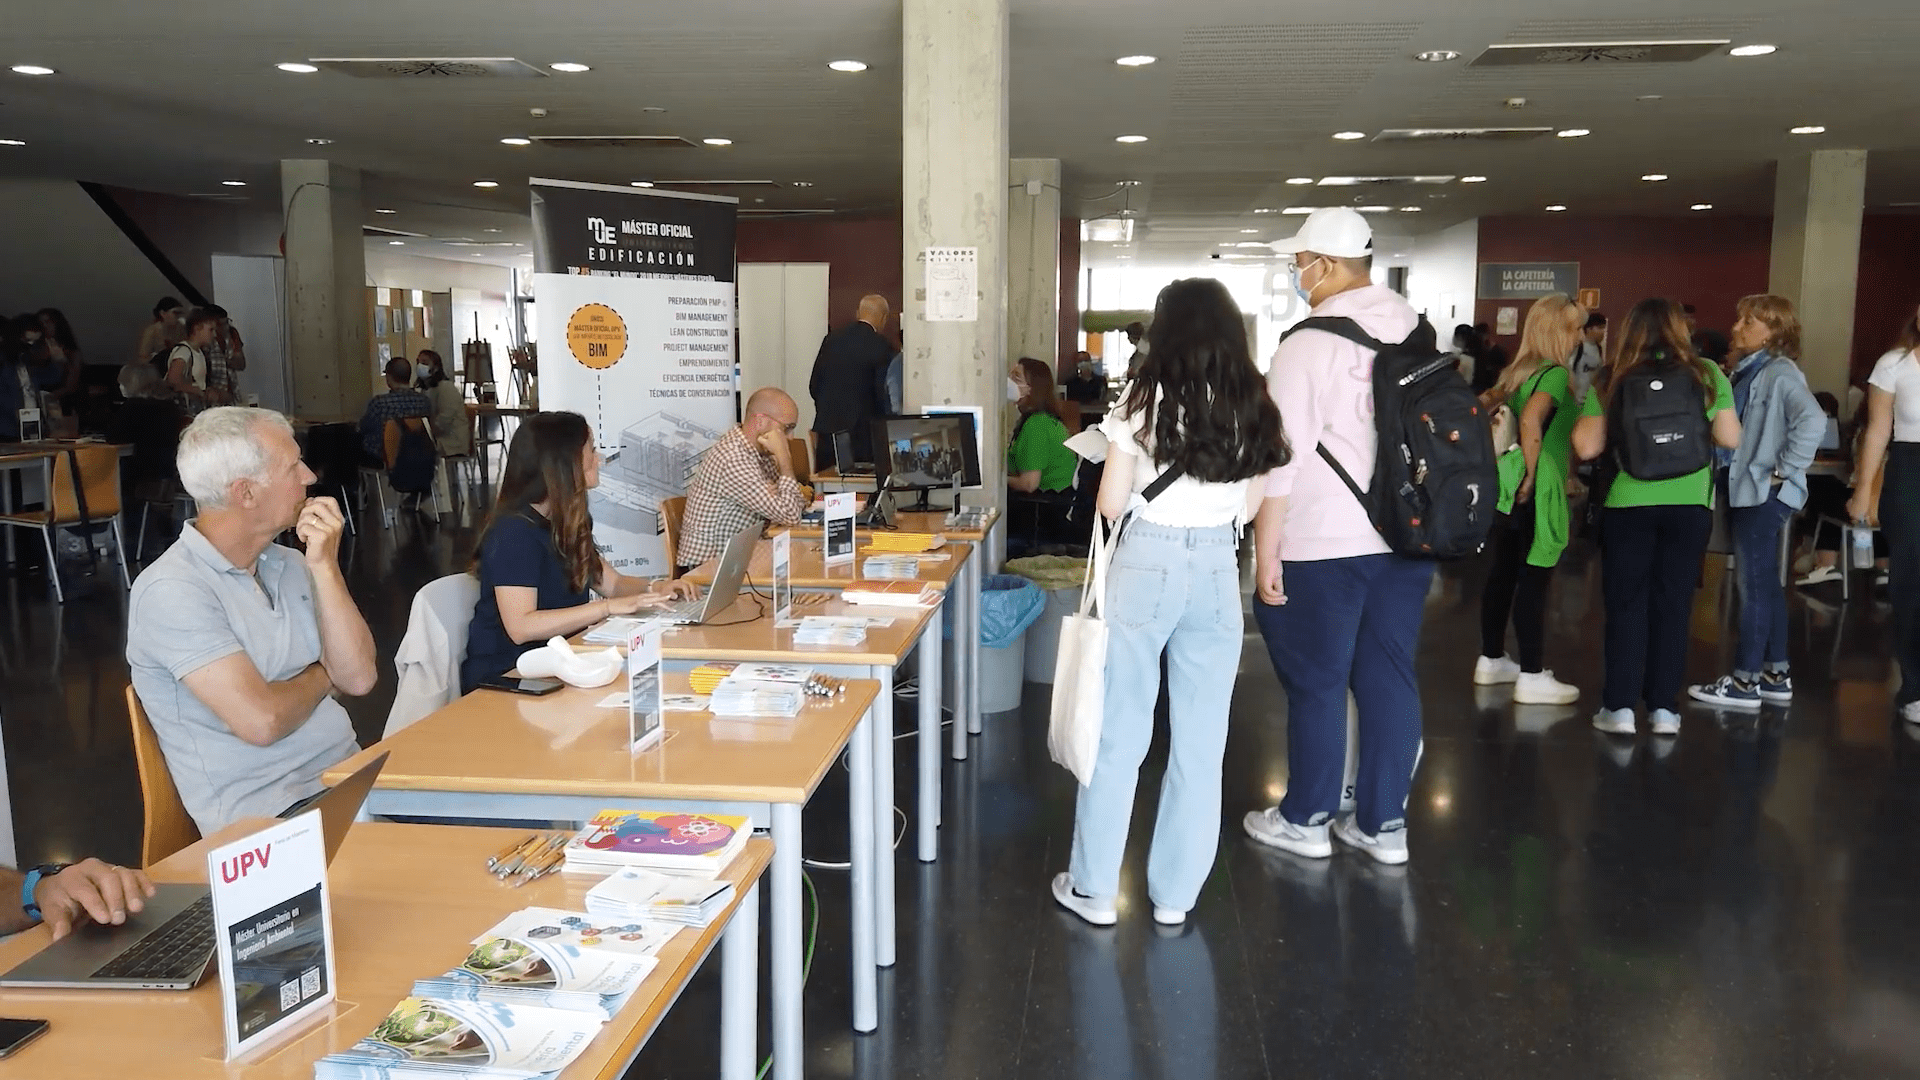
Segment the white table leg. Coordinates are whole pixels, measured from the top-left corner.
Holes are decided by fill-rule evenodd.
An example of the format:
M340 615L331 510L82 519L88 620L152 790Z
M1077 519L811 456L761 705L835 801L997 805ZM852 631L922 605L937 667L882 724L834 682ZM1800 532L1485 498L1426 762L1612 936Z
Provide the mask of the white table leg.
M757 1044L759 884L756 880L747 890L722 936L721 1038L720 1073L721 1080L753 1080L758 1067Z
M973 557L969 561L969 586L966 593L968 622L966 641L966 665L963 677L966 683L966 725L968 734L977 735L983 730L980 706L980 676L979 657L984 571L986 556L984 545L977 545Z
M874 676L880 684L880 707L875 713L882 721L874 726L873 743L875 753L871 819L875 847L874 888L875 961L879 967L892 967L895 962L895 863L893 841L895 755L893 751L894 716L893 715L895 670L884 666L874 668ZM928 688L923 675L919 693L923 696L939 693L937 684ZM921 637L921 647L925 648L927 638L938 633L937 627L930 625Z
M773 1074L776 1080L802 1080L804 1060L802 1012L803 964L801 874L802 813L799 804L773 804L772 810L774 850L772 874L772 919L771 992Z
M877 704L863 717L849 745L849 797L850 881L852 908L852 969L854 1030L867 1033L877 1028L877 970L875 964L874 870L877 864L874 847L875 833L872 823L872 785L876 771L873 759L873 731L880 727Z
M921 638L919 669L921 688L918 704L919 733L916 746L918 770L917 852L920 862L932 862L938 858L938 824L941 804L940 793L941 766L939 742L942 712L942 686L944 673L942 634L931 627ZM956 721L955 728L958 732L962 725Z

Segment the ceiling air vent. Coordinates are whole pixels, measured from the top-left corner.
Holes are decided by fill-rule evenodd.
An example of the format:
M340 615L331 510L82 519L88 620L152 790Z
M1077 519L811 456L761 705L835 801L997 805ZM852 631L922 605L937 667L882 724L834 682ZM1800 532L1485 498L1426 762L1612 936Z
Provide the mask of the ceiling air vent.
M687 138L676 135L530 135L529 139L542 146L569 149L689 148L697 145Z
M723 188L740 187L763 188L777 188L781 186L778 182L768 179L660 179L655 182L657 187L676 188Z
M480 58L314 58L308 62L323 68L362 78L545 78L548 74L539 68L511 57L484 57Z
M1552 127L1492 127L1488 128L1414 128L1382 130L1373 138L1372 142L1423 142L1478 141L1508 142L1529 140L1552 134Z
M1625 63L1676 63L1693 61L1712 54L1730 43L1725 39L1701 40L1633 42L1494 44L1472 61L1470 67L1557 65L1607 65Z

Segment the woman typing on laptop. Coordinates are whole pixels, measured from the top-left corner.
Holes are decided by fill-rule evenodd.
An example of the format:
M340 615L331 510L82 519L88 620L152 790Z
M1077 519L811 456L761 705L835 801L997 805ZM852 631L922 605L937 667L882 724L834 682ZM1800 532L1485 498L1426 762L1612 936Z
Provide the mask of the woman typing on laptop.
M83 913L102 925L123 925L129 912L138 913L155 892L155 886L142 871L108 864L94 857L71 865L38 866L24 871L0 867L0 897L19 897L19 908L0 900L0 934L14 934L44 920L56 941L68 934Z
M516 433L509 450L496 507L481 539L475 571L481 583L480 598L472 616L467 654L460 673L464 693L514 667L521 655L555 636L570 635L609 618L691 597L693 587L686 582L628 577L615 571L595 548L587 493L598 485L600 461L588 422L576 412L543 412L527 418Z

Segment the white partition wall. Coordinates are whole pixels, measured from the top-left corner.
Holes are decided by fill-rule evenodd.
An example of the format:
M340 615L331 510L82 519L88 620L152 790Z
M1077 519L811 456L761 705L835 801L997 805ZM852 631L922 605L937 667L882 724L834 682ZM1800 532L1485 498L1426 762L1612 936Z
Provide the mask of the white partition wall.
M250 395L258 395L259 405L285 413L290 411L291 390L285 327L285 283L281 257L271 256L214 254L211 261L215 300L226 310L245 343L248 368L236 377L243 404Z
M742 392L749 394L760 387L772 385L785 389L798 404L800 417L796 432L803 433L811 429L814 412L808 385L813 362L829 326L828 299L829 263L742 263L737 267L739 347Z

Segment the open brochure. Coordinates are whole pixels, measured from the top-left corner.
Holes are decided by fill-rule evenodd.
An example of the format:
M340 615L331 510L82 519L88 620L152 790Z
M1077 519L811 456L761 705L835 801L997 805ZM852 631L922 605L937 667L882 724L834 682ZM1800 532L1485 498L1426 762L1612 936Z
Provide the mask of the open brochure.
M519 1004L584 1011L609 1019L650 974L657 962L652 954L675 930L657 923L606 924L585 915L544 908L531 908L512 914L474 942L474 948L460 965L438 977L416 981L412 990L415 997Z
M402 1000L371 1034L343 1052L325 1056L314 1064L314 1080L429 1080L446 1076L482 1080L528 1080L561 1070L579 1056L604 1023L600 1016L580 1011L488 1002L410 997Z

